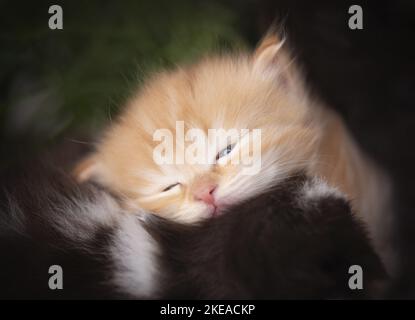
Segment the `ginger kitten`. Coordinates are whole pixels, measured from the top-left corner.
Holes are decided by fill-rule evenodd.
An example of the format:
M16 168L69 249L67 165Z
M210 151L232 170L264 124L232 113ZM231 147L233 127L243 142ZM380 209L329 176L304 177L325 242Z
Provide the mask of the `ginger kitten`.
M118 195L126 208L133 210L143 208L153 213L176 221L189 223L221 214L226 211L227 207L262 193L294 173L302 170L312 175L320 176L347 196L357 216L367 223L375 247L385 260L390 260L391 256L387 228L391 223L388 213L388 182L361 152L348 133L339 116L309 96L301 75L280 38L275 34L268 34L252 54L225 55L205 58L197 63L157 74L131 98L117 122L110 126L97 146L94 153L78 165L75 172L80 181L95 180ZM170 142L174 144L172 158L174 163L161 163L155 160L155 151L160 147L159 130L167 130L172 133ZM186 154L190 148L199 150L209 149L201 156L205 161L194 163L177 161L179 154ZM208 131L212 129L237 130L238 134L219 141L211 138ZM246 163L236 161L243 155L258 167L254 174L246 174ZM200 129L204 143L185 134L192 129ZM257 129L261 130L259 137L251 133ZM252 152L255 146L260 147L260 153ZM247 134L240 133L242 129L249 129ZM177 130L181 124L183 132Z

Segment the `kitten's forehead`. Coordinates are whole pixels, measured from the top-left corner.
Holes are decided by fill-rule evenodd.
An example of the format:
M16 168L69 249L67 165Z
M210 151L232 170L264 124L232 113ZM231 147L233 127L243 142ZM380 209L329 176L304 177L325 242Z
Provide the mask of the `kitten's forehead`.
M272 101L282 100L275 95L275 88L273 83L260 77L252 70L252 66L248 57L232 58L221 57L203 60L198 64L160 75L152 80L144 91L144 103L139 103L139 108L151 119L146 119L150 131L158 129L162 125L170 129L174 128L176 120L184 121L188 128L197 127L206 131L211 128L240 128L253 127L268 117Z

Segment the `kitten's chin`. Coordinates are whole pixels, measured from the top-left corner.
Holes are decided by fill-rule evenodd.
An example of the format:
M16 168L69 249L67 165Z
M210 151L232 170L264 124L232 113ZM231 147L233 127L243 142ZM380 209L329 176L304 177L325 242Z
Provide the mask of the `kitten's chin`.
M219 206L211 205L209 205L208 210L208 218L212 218L220 216L223 212Z
M207 205L206 207L199 211L194 212L195 214L190 217L189 215L183 215L177 216L175 220L179 222L189 223L193 223L211 219L217 217L221 215L225 212L221 207L213 205Z
M212 218L217 217L220 213L221 212L217 206L213 205L207 205L206 208L201 211L197 216L198 220L203 220Z
M227 206L219 205L218 204L214 205L210 205L198 206L198 208L188 209L184 212L179 210L174 212L174 214L165 213L159 212L155 212L154 214L173 221L180 223L187 224L191 224L196 223L218 217L225 214Z

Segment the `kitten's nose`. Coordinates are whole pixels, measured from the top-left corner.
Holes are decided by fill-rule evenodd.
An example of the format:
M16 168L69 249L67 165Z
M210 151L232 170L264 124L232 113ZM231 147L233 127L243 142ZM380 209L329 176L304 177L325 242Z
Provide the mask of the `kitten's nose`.
M213 193L218 185L212 184L208 184L206 185L202 185L197 187L193 192L193 194L196 200L202 201L206 203L206 204L210 204L214 205L215 201Z

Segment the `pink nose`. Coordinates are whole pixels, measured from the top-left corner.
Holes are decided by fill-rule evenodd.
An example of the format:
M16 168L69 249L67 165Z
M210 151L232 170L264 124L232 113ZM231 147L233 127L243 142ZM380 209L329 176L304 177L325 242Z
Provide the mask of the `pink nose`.
M193 192L193 194L196 200L202 201L206 203L207 204L214 204L215 202L214 196L213 193L216 188L216 185L212 184L207 184L209 185L204 185L198 186Z

